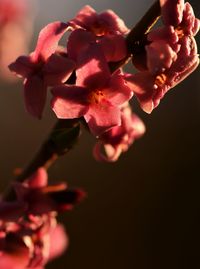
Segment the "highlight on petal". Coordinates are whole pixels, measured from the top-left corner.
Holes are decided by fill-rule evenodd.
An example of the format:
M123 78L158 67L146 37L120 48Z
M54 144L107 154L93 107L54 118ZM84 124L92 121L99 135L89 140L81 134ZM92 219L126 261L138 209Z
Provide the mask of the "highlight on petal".
M24 81L24 91L25 105L27 110L31 115L40 119L41 118L45 103L46 100L47 88L42 79L41 80L39 76L32 76Z
M41 31L39 35L38 40L34 53L34 59L39 60L37 59L41 59L45 61L50 56L56 51L58 44L59 41L65 32L68 30L69 26L68 24L58 21L51 23L44 27Z
M49 260L55 259L56 258L63 254L64 250L65 251L69 244L69 239L66 233L63 225L58 224L57 226L52 228L50 231L50 245L49 256Z
M129 30L126 26L124 22L116 13L111 10L107 10L99 14L99 20L106 26L104 27L109 29L108 30L112 33L114 33L127 34Z
M44 80L46 84L50 86L55 86L64 83L70 76L75 68L75 63L71 60L67 58L57 54L52 54L48 59L46 63L43 68Z
M51 106L53 110L58 118L69 119L78 118L83 116L88 111L88 107L89 105L87 100L88 98L88 92L85 88L74 86L69 86L65 85L67 86L62 86L53 88L52 91L53 96L54 96L51 103Z
M29 187L32 188L40 188L46 186L48 182L48 175L46 169L45 170L42 166L41 168L37 169L38 170L25 181L27 182Z
M146 46L147 58L147 65L148 69L153 75L162 73L167 69L169 69L174 61L176 60L177 56L177 55L173 50L166 42L167 41L159 40L161 41L153 42L150 45Z
M108 101L104 99L99 103L97 104L95 103L91 104L88 111L85 116L84 116L92 133L96 136L98 136L104 132L108 130L114 126L121 125L120 110L119 108L114 106Z

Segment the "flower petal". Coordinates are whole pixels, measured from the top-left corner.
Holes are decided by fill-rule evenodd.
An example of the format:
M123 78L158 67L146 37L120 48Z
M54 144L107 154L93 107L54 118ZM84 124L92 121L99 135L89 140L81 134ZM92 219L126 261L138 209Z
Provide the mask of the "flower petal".
M160 0L161 12L163 21L165 25L171 25L176 26L181 23L183 16L184 4L184 0Z
M24 87L24 91L25 105L28 112L33 116L39 118L41 118L45 103L46 99L46 96L47 88L42 79L41 79L37 76L32 76L25 80Z
M109 87L103 89L103 94L105 94L107 100L113 105L117 106L121 105L127 101L130 100L133 95L133 93L129 87L127 86L126 82L123 77L119 72L115 72L111 77L109 84Z
M89 47L91 43L96 43L95 36L91 33L82 29L77 29L70 34L67 45L67 50L69 58L70 58L76 61L78 56L83 50L88 48Z
M84 116L92 133L96 136L98 136L104 132L108 130L114 126L120 125L121 121L120 114L121 116L120 110L119 108L114 106L108 101L104 99L102 99L100 103L96 104L96 103L91 104L89 109L85 116Z
M73 86L66 86L68 85L64 86L56 87L52 89L52 93L54 97L52 100L51 106L53 110L58 118L70 119L82 117L88 111L88 107L87 98L88 93L87 89L81 87Z
M46 84L50 86L55 86L64 83L70 76L75 68L75 63L71 60L67 58L57 54L52 54L47 61L43 68L44 80Z
M110 71L103 53L99 45L95 44L92 44L82 53L79 55L78 60L78 68L76 72L77 76L77 79L76 84L79 86L83 86L87 87L92 90L95 89L99 88L106 84L106 83L110 77Z
M68 30L69 26L68 24L58 21L57 21L47 25L47 26L42 29L39 35L38 40L34 53L34 59L38 60L41 59L45 61L49 56L55 52L58 45L59 40L60 40L64 33Z
M27 78L33 71L33 67L34 69L35 64L30 56L21 56L17 58L15 62L12 63L8 66L10 70L11 71L15 73L20 77L22 77Z
M119 61L126 57L127 53L127 51L125 39L122 35L106 35L99 40L99 43L103 51L107 61L110 62L114 62Z

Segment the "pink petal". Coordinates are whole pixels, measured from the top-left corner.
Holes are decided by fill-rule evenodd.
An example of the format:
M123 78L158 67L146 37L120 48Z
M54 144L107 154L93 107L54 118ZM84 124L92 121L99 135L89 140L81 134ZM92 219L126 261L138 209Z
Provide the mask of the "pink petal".
M98 17L99 21L101 21L105 26L105 28L108 28L111 33L114 33L127 34L129 30L126 26L124 22L116 13L111 10L106 10L106 11L101 13Z
M46 186L48 182L48 175L46 170L42 167L38 169L33 175L28 178L27 183L28 181L28 186L31 188L40 188Z
M104 162L113 162L117 161L119 157L122 152L121 148L119 147L113 147L112 145L108 144L103 144L103 142L99 141L97 142L93 149L93 153L94 157L97 161Z
M158 74L162 73L167 69L169 69L173 62L176 60L177 56L177 55L168 44L164 41L160 40L161 41L152 42L150 45L146 46L147 56L147 66L149 71L153 74Z
M95 36L91 33L82 29L77 29L70 34L67 45L67 50L69 57L70 58L76 61L78 56L81 52L89 47L91 43L96 43Z
M137 73L133 75L126 76L126 80L128 85L132 91L133 91L137 98L139 102L142 109L147 113L151 113L155 106L153 98L154 95L157 90L157 88L155 85L155 77L153 76L148 72L140 72L142 73Z
M78 60L78 68L76 73L77 75L77 79L76 84L79 86L83 86L87 87L92 90L98 88L99 88L106 84L106 83L110 76L110 73L109 68L106 62L106 60L101 49L97 44L93 44L88 47L84 52L79 55Z
M161 12L163 21L165 25L169 25L176 26L181 23L183 16L184 4L184 0L160 0Z
M22 77L26 78L33 72L35 65L35 64L30 56L21 56L17 58L15 62L12 63L8 66L10 70L11 71L15 73L20 77Z
M35 50L34 55L34 59L38 59L37 60L41 59L44 61L55 52L58 46L58 43L61 38L63 35L68 29L68 24L57 21L47 25L47 26L42 29L39 35L37 44Z
M74 28L81 26L81 27L86 28L93 24L97 18L97 16L96 12L91 6L87 5L80 10L74 19L70 21L70 25L71 23Z
M196 35L199 30L200 24L200 23L199 19L195 18L194 12L192 6L187 2L186 1L183 15L183 19L181 25L181 26L184 30L184 32L188 35Z
M112 105L117 106L121 105L127 101L130 100L133 95L133 93L127 85L126 82L123 77L119 72L115 72L111 77L109 84L109 87L105 88L102 90L105 95L106 98Z
M107 61L110 62L114 62L119 61L126 57L127 53L127 49L125 39L122 35L109 35L102 37L99 41L99 43L103 51Z
M120 109L114 106L108 101L102 99L100 103L96 104L96 103L91 104L88 111L85 116L84 116L92 133L96 136L98 136L104 132L115 126L120 125L121 121L120 113Z
M79 118L83 116L88 110L88 106L89 104L87 102L88 92L85 88L74 86L61 86L52 89L52 93L54 97L52 100L51 106L57 117L60 118L68 119Z
M44 80L46 84L50 86L55 86L64 83L70 76L75 68L75 63L71 60L57 54L52 54L47 61L43 68Z
M69 240L65 231L64 227L61 225L57 225L55 228L51 229L50 234L50 249L49 258L50 260L56 258L61 255L62 255L64 251L65 251L68 246L69 242Z
M46 99L46 94L47 88L43 81L40 77L36 76L33 76L25 80L24 87L24 91L25 105L28 112L33 116L39 118L41 118L45 103Z

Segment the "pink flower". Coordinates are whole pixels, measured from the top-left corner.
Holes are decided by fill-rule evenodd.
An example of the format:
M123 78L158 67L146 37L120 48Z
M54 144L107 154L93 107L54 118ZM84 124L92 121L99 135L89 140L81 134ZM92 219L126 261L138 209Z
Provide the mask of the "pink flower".
M85 6L78 14L75 18L68 23L72 26L71 27L78 30L73 31L68 40L67 49L69 57L70 58L76 61L77 55L81 53L81 51L89 47L91 43L98 43L101 47L108 62L114 62L119 61L126 57L127 51L125 39L125 35L128 31L128 29L125 25L123 21L112 11L108 10L98 15L90 6Z
M119 18L117 14L116 14L111 10L107 10L99 14L97 14L95 10L91 7L88 5L84 6L79 12L76 17L69 22L72 27L75 28L82 28L94 33L95 35L100 36L110 34L114 34L118 33L122 34L126 34L129 30L125 25L122 19Z
M84 117L92 133L97 136L116 125L120 125L121 121L120 114L120 106L132 97L132 93L126 85L121 74L117 72L111 75L103 53L97 44L93 44L82 53L78 59L78 68L76 72L77 78L76 85L65 85L53 88L52 92L54 96L52 103L52 107L58 118L70 119L75 118Z
M169 16L164 21L167 25L159 28L150 32L147 36L149 44L145 46L145 54L146 63L142 62L141 72L131 75L126 75L128 86L132 89L140 103L142 109L148 113L151 113L154 108L157 107L166 92L178 84L195 70L199 64L199 60L196 42L193 36L196 34L199 28L199 20L195 18L192 8L188 2L182 7L181 1L161 1L163 6L165 16ZM177 23L173 22L174 25L169 25L170 17L174 22L173 16L178 17ZM169 7L165 9L168 5L172 5L171 10ZM180 16L176 15L179 11Z
M117 160L121 154L121 153L126 152L133 142L144 134L145 130L145 126L139 117L132 113L131 109L129 105L125 105L121 110L121 125L114 127L100 136L98 141L94 148L94 157L99 161L104 161L113 162ZM105 154L102 153L104 148Z
M69 28L68 24L60 22L55 22L49 24L40 32L37 44L34 52L27 56L21 56L13 63L9 65L10 70L14 72L18 75L24 78L24 95L26 108L29 113L36 117L41 118L45 103L46 99L47 86L58 85L68 79L75 67L74 62L68 59L61 54L56 52L58 47L58 43L62 36Z

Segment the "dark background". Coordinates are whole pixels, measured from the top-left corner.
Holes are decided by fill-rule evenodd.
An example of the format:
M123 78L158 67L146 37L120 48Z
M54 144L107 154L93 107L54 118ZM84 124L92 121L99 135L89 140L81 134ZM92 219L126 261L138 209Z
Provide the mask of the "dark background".
M84 132L76 148L66 156L60 159L50 170L49 175L50 179L66 180L70 186L84 188L88 194L88 198L71 212L65 214L64 219L70 239L70 247L63 257L47 266L50 269L56 268L111 269L133 268L142 269L169 269L200 268L200 234L199 230L200 200L200 160L199 156L200 148L200 115L199 68L189 78L168 93L157 109L149 116L139 109L138 105L134 102L134 108L144 121L147 128L145 136L134 144L127 153L122 156L119 161L113 164L107 164L97 163L92 157L92 148L95 141L90 135ZM15 167L24 167L35 153L56 120L54 114L47 109L42 121L37 121L25 113L22 95L22 83L12 84L1 82L0 93L1 106L0 121L0 184L2 191L13 177L12 172ZM111 8L121 16L129 27L135 24L152 2L148 0L134 1L113 1L41 0L38 4L35 21L35 37L41 27L54 20L67 20L73 17L82 6L89 4L99 11ZM196 15L200 17L200 1L191 1L195 9ZM32 48L36 45L33 41Z

